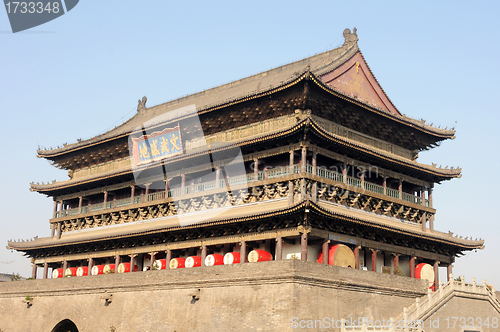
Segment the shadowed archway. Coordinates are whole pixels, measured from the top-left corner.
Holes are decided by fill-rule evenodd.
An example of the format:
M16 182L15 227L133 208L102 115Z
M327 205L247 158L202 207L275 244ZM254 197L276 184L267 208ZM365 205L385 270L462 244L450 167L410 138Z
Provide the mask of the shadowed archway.
M78 332L78 328L76 326L71 320L67 319L65 319L57 324L52 330L51 332Z

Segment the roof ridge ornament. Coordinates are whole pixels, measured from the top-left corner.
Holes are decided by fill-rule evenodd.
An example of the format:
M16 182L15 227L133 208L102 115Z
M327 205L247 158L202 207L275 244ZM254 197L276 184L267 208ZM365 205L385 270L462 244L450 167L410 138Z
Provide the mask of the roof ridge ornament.
M357 43L358 39L359 40L357 36L357 28L354 28L352 34L350 30L348 28L344 30L343 34L345 41L343 45L344 46L350 46L353 44Z
M147 101L147 97L145 95L142 99L142 101L139 99L138 101L137 112L140 112L146 110L146 106L145 105Z

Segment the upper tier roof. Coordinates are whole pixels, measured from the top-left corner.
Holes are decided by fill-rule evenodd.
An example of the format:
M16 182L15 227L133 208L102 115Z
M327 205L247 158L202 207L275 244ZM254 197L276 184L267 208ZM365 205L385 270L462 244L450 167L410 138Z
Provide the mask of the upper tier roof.
M199 114L209 112L221 107L244 101L278 89L297 79L305 73L309 73L314 78L320 81L323 86L359 104L365 105L369 110L387 117L412 128L436 136L438 140L453 138L455 131L436 128L401 114L386 95L368 66L358 47L356 29L352 34L348 28L344 32L345 42L341 47L325 52L242 79L149 108L145 108L146 99L139 103L137 114L117 127L90 139L52 149L38 149L38 157L53 158L64 154L112 140L116 138L126 136L139 126L161 114L194 104Z

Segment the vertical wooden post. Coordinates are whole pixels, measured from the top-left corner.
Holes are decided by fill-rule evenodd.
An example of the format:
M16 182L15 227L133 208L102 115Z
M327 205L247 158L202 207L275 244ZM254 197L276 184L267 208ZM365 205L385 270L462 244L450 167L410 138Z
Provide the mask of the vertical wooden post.
M429 220L429 229L432 233L434 229L434 215L430 215Z
M312 173L313 175L317 175L316 171L317 165L317 154L314 150L312 157Z
M219 188L220 186L220 176L221 170L219 166L216 170L216 179L215 188Z
M47 279L48 275L48 263L46 262L44 262L43 278L43 279Z
M204 243L201 248L201 266L205 266L205 260L207 256L207 247Z
M104 191L104 195L103 206L104 204L103 208L106 209L107 207L108 195L108 191Z
M371 249L372 253L372 271L375 272L376 272L376 264L377 254L378 250Z
M399 179L398 192L399 190L399 199L402 199L402 179Z
M130 272L134 272L135 258L138 255L134 254L131 254L130 257Z
M133 199L135 195L135 185L134 185L132 186L131 187L131 202L133 205Z
M301 168L300 172L303 173L307 172L306 171L306 160L307 150L305 146L303 146L301 150Z
M437 291L439 288L439 261L435 261L433 266L434 272L434 291Z
M428 187L428 197L429 207L431 208L433 207L432 192L432 188L430 187Z
M289 206L293 205L294 201L294 185L292 181L289 181L289 185L288 202Z
M345 162L344 161L342 167L343 183L346 184L347 184L347 163Z
M170 267L170 262L172 258L172 251L169 249L167 249L166 254L166 266L169 267Z
M409 273L411 278L415 278L415 261L416 257L412 256L411 255L410 262L410 269Z
M292 150L290 151L289 164L289 175L292 175L294 172L294 150Z
M385 175L383 178L383 187L384 189L383 188L384 195L387 195L387 178Z
M60 239L61 238L62 228L62 222L58 222L57 225L57 239Z
M37 265L34 263L33 262L32 269L32 274L31 278L34 279L38 278L37 277Z
M363 171L359 171L362 173L360 175L361 187L362 189L366 188L364 187L365 179L365 172Z
M254 158L254 181L258 181L259 179L258 180L259 164L259 160L258 158Z
M244 263L246 260L246 243L243 239L241 242L240 255L240 263Z
M327 239L323 239L322 250L323 259L322 263L328 265L329 263L329 240Z
M282 247L283 241L282 237L278 235L278 236L276 239L275 256L275 260L282 260Z
M425 232L426 232L426 227L427 219L425 211L422 215L421 221L422 231Z
M152 267L155 261L155 256L157 252L152 252L150 253L151 261L151 265Z
M50 225L51 229L51 239L53 239L55 235L56 225L55 223L51 223Z
M64 260L63 263L63 273L64 277L66 275L66 271L68 267L68 263L67 260Z
M145 194L146 198L146 202L148 200L147 195L149 194L150 188L151 183L147 183L146 185L145 183L146 189Z
M308 236L306 232L303 232L301 236L301 260L303 261L307 261L308 245Z
M452 269L453 265L450 263L447 267L447 282L451 282L449 281L453 278L452 273Z
M355 263L355 267L353 268L358 269L359 269L359 251L361 247L362 246L356 246L354 249Z
M89 258L88 261L88 276L89 276L93 275L91 274L93 266L94 266L94 262L93 258Z
M53 217L54 218L56 218L58 205L58 201L54 201Z
M115 257L115 274L117 271L118 267L121 262L121 261L120 257L121 258L119 254L116 254Z
M181 195L185 195L186 194L185 191L186 175L187 174L182 174L181 177Z

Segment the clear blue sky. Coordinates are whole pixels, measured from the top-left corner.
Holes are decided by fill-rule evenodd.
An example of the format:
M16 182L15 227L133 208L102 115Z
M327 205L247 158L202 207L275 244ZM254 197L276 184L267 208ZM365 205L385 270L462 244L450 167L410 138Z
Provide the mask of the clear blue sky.
M455 275L465 274L467 278L486 279L500 290L500 278L497 255L500 251L498 205L495 190L500 187L496 166L500 164L498 143L499 48L500 24L498 18L500 2L473 2L329 1L263 1L241 2L91 1L82 1L69 13L51 22L24 32L12 34L5 11L0 10L0 84L2 124L0 151L2 172L0 198L2 217L0 221L0 247L4 249L8 239L50 235L48 220L52 212L52 200L29 190L29 183L66 179L67 173L50 166L48 161L36 158L37 145L51 147L94 136L119 124L134 114L138 99L146 95L151 106L253 74L339 46L343 43L342 30L357 27L360 47L366 60L380 83L398 109L406 115L445 127L457 127L457 138L432 151L421 153L418 161L463 167L463 177L437 185L434 197L437 210L435 225L438 230L486 239L486 249L458 258L454 270ZM19 254L0 248L0 272L19 272L25 276L30 276L30 262Z

